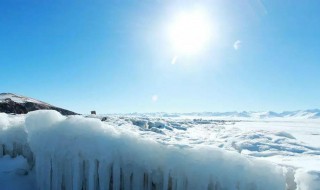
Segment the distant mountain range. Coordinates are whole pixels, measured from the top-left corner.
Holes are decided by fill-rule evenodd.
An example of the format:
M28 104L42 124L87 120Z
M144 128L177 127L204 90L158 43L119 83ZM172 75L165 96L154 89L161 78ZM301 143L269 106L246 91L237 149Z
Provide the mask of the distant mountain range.
M163 112L155 113L138 113L124 114L128 116L147 117L213 117L219 119L225 119L223 118L231 119L258 119L287 118L308 119L320 119L320 110L318 109L309 109L309 110L287 111L281 112L279 113L270 111L266 112L245 111L241 112L203 112L181 113L167 113Z
M163 112L153 113L140 113L122 114L118 114L121 115L133 116L144 117L184 117L206 117L227 118L231 118L235 119L239 118L246 119L260 119L283 118L290 118L313 119L320 119L320 109L308 109L310 110L286 111L278 113L270 111L266 112L259 112L249 111L235 112L237 111L229 112L203 112L181 113L167 113ZM41 101L31 98L10 93L0 93L0 112L18 114L23 114L27 113L31 111L40 110L55 110L59 112L64 115L77 115L77 113L61 108L57 107Z
M40 110L55 110L59 112L63 115L77 115L77 113L61 108L57 107L41 101L31 98L14 94L12 93L0 93L0 112L16 114L23 114L27 113L31 111Z
M312 109L308 110L288 111L281 112L279 113L270 111L266 112L250 112L246 111L240 112L213 112L193 113L186 114L189 115L208 116L225 117L229 117L248 118L257 118L261 119L274 118L290 118L294 117L296 118L315 119L320 118L320 110L318 109Z

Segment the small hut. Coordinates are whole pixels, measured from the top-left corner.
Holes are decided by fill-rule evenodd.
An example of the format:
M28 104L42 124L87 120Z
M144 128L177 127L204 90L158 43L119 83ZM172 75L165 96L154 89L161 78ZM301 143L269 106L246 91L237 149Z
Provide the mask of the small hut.
M96 115L96 111L91 111L91 115Z

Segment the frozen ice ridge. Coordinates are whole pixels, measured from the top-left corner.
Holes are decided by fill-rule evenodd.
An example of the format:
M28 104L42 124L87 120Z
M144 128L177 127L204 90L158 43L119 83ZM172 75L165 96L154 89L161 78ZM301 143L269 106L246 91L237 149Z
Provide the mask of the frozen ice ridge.
M31 112L25 115L13 115L0 113L0 189L19 190L23 189L30 190L127 190L263 190L319 190L320 184L320 142L318 138L320 120L312 119L290 120L242 120L190 119L181 117L117 116L64 116L55 111L42 110Z
M154 189L158 190L198 190L206 189L213 190L231 189L244 190L269 189L278 190L286 188L286 181L283 168L261 161L246 158L237 153L222 150L208 146L196 146L189 148L162 145L152 139L139 136L134 130L123 130L123 127L117 127L104 123L97 119L79 116L65 117L54 111L37 111L28 114L26 118L26 128L28 132L28 140L35 159L35 167L37 184L39 189L73 189L77 190L86 189L94 190L99 189L127 190L131 189L142 190Z

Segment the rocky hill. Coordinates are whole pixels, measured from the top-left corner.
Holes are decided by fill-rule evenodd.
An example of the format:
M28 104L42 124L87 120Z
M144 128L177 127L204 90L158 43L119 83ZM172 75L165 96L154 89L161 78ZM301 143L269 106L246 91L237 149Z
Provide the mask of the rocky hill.
M57 107L41 101L31 98L18 95L11 93L0 93L0 112L16 114L23 114L27 113L31 111L40 110L55 110L59 112L64 115L77 115L77 113L64 109Z

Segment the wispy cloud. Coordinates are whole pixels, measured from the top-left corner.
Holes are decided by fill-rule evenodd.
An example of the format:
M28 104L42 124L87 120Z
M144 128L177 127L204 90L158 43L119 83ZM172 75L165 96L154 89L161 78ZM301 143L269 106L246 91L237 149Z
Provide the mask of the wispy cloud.
M242 43L240 40L238 40L234 42L233 46L235 50L238 50L240 47L241 49Z

